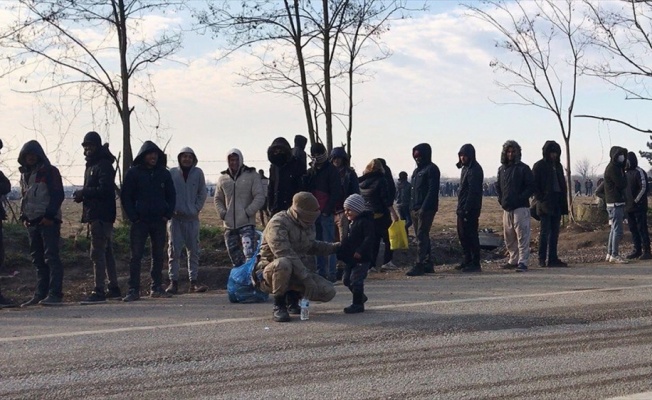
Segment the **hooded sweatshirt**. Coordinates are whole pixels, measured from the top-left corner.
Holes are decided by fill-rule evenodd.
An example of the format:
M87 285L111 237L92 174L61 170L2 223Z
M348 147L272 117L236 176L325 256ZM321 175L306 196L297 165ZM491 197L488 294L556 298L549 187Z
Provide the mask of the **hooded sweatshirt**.
M530 208L529 199L534 192L534 178L530 167L521 161L521 147L516 141L508 140L503 146L501 153L501 165L498 170L498 177L496 187L498 198L498 202L505 211L513 211L519 208ZM510 146L515 152L512 162L507 159L507 150Z
M627 180L626 201L626 212L647 212L648 206L647 194L648 192L648 177L645 171L638 166L638 160L636 154L632 152L627 152L626 176Z
M175 209L176 193L170 172L166 169L166 156L157 145L150 141L145 141L139 151L125 177L121 193L122 206L132 224L139 221L148 223L157 222L162 222L164 218L171 219ZM152 169L145 164L145 155L155 151L159 156L156 164Z
M255 168L247 167L244 163L244 159L240 150L234 148L227 152L227 158L232 155L236 155L240 161L240 167L235 173L228 168L222 172L216 184L214 199L215 205L219 215L223 222L224 227L228 229L237 229L247 226L256 226L256 214L263 206L265 202L265 195L261 179Z
M561 155L561 147L556 141L546 141L542 149L543 158L535 163L532 170L534 176L535 188L534 195L537 201L537 215L568 215L567 190L567 186L563 171L563 167L560 161ZM558 154L557 160L553 161L550 155L554 152Z
M483 188L484 178L483 169L476 160L475 148L470 144L463 145L458 153L458 157L464 155L468 157L468 162L464 165L460 160L456 165L461 171L460 187L458 193L457 215L462 216L469 215L479 217L482 206Z
M292 155L292 150L287 140L282 137L277 137L272 143L267 151L268 159L271 163L269 173L269 183L267 191L268 209L273 214L287 209L291 206L293 196L301 190L302 177L306 174L305 162L302 163L298 158Z
M411 177L412 193L410 204L410 209L436 212L438 211L440 178L440 170L432 161L432 150L430 145L426 143L421 143L413 148L413 158L420 157L420 161L417 162L417 167L413 172Z
M604 183L603 187L604 191L604 198L605 202L608 206L625 205L626 201L626 197L627 179L625 173L625 166L627 153L627 149L617 146L613 146L610 150L610 158L611 160L605 169L604 176ZM619 161L619 156L623 156L623 161Z
M201 169L197 167L198 160L193 150L189 147L183 147L180 151L177 157L180 166L169 169L174 184L176 195L174 218L181 220L191 220L195 221L199 219L199 214L205 203L207 197L207 193L204 173ZM184 172L180 162L182 153L190 153L193 157L193 164L187 172L187 179L184 175Z
M358 182L358 177L354 170L350 166L349 157L343 147L336 147L331 150L330 159L331 161L336 158L342 159L341 166L337 170L340 176L342 191L342 195L339 202L336 205L336 213L342 212L344 200L349 196L353 194L359 194L360 190Z
M61 222L61 205L65 197L63 189L62 179L59 170L55 167L51 165L40 144L35 140L31 140L24 144L19 154L18 161L20 165L21 179L20 183L22 196L21 205L21 214L20 219L34 224L45 218L56 221ZM25 160L27 153L35 154L38 158L36 165L28 167Z
M307 155L305 151L305 148L307 144L308 140L307 138L301 135L296 135L294 138L294 148L292 148L292 155L298 159L302 166L304 171L307 169Z

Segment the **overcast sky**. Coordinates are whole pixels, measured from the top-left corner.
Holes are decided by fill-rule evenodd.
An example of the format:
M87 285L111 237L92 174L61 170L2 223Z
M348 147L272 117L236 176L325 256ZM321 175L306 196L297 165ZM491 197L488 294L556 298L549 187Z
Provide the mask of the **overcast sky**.
M496 175L502 144L509 139L517 140L523 148L523 160L530 165L540 159L542 145L547 140L564 141L552 113L532 107L496 104L515 100L508 92L501 91L493 82L507 77L494 72L489 66L491 59L505 55L493 43L501 37L477 19L465 17L466 12L455 2L444 1L410 19L393 23L384 40L394 53L392 57L371 67L375 73L374 79L357 87L352 165L360 172L371 158L384 157L396 176L401 169L410 172L415 168L410 151L417 143L428 142L434 149L433 159L445 177L459 177L455 164L458 150L464 143L472 143L487 177ZM218 43L209 38L186 35L185 49L176 57L184 63L166 63L151 71L157 104L162 117L160 139L146 126L134 125L134 154L144 140L155 139L162 147L168 139L168 153L175 155L185 145L193 148L208 179L215 181L220 171L226 168L226 151L234 147L242 151L247 165L267 170L266 149L275 137L283 136L291 143L295 134L307 134L301 105L296 99L236 85L240 80L235 74L255 62L245 53L236 53L227 60L217 63ZM108 129L103 123L96 127L91 121L91 109L82 109L66 137L61 141L45 108L30 95L12 92L21 85L16 76L0 80L0 125L5 146L1 156L5 170L17 182L17 152L24 142L33 138L40 140L55 164L61 164L66 184L80 184L83 180L82 136L89 130L97 129L117 154L120 148L121 127L116 120ZM571 142L574 160L588 157L599 173L603 172L611 145L624 146L633 151L644 150L649 137L615 124L575 118ZM652 126L648 103L625 101L623 94L596 80L583 80L576 104L576 113L602 115L623 119L647 129ZM181 16L151 19L149 29L154 32L170 24L186 24ZM345 141L344 130L336 124L334 144Z

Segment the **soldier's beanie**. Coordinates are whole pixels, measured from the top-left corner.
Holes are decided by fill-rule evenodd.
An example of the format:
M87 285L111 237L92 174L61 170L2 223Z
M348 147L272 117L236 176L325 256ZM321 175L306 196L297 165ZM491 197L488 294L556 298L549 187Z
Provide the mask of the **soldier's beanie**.
M292 205L298 212L306 211L307 212L314 212L320 210L318 202L314 195L309 192L298 192L293 196Z
M366 210L366 204L364 198L359 194L351 194L344 202L344 208L349 209L358 213L361 213Z
M94 131L89 131L84 137L82 144L82 146L87 144L92 145L99 147L102 145L101 137L98 133Z

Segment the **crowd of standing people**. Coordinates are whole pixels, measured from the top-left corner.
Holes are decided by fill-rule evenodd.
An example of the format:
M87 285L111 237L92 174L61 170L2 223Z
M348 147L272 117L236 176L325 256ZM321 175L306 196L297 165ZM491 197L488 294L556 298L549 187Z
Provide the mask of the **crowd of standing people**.
M435 262L429 235L439 207L441 173L434 161L430 144L417 144L411 152L417 168L410 174L401 170L396 183L384 158L372 158L358 177L344 148L336 147L329 153L322 143L313 143L306 154L307 138L297 134L293 148L283 136L274 139L268 149L269 175L246 165L241 150L234 148L226 152L227 169L221 172L214 190L214 206L224 225L224 240L233 268L257 256L252 282L257 288L273 296L273 320L286 323L292 314L298 314L300 298L329 302L335 295L334 282L341 280L352 292L352 304L344 309L344 313L361 313L367 300L363 284L370 270L396 270L388 233L391 222L401 219L415 232L416 261L405 274L414 277L434 272ZM122 207L130 225L130 252L128 290L123 298L118 282L112 240L116 213L115 158L96 132L88 132L81 141L87 163L83 188L74 192L74 200L83 204L82 222L88 224L91 240L90 256L94 271L94 288L83 304L98 304L115 297L129 303L141 299L141 265L148 238L151 245L150 298L169 297L179 293L179 272L183 249L187 254L189 291L199 293L208 290L199 280L199 216L207 197L206 181L194 151L187 146L177 153L177 166L168 169L165 153L151 141L144 142L127 173L119 191ZM503 212L503 233L509 258L502 268L523 272L529 270L531 219L539 221L538 266L543 267L568 267L557 252L562 217L568 214L567 187L560 159L561 147L554 141L544 142L541 159L531 167L521 161L523 151L517 141L507 140L503 146L494 190ZM20 219L29 232L30 252L38 275L33 297L20 306L62 304L63 267L59 255L61 210L64 194L60 171L50 163L40 144L34 140L24 144L19 156L22 198ZM605 261L620 264L635 258L652 259L647 223L647 174L639 167L635 154L617 146L611 149L611 160L595 193L605 201L611 227ZM457 196L457 231L464 259L455 268L464 273L482 272L478 223L487 186L474 146L466 143L458 151L459 184L452 188ZM632 233L635 251L621 258L619 248L625 217ZM8 193L11 188L5 176L0 173L0 192ZM265 228L259 245L256 230L258 213ZM314 270L304 263L305 256L314 256ZM15 305L0 294L0 306ZM382 263L377 267L380 245L384 244ZM162 278L166 259L168 266L167 282ZM592 189L592 183L585 186L588 194Z

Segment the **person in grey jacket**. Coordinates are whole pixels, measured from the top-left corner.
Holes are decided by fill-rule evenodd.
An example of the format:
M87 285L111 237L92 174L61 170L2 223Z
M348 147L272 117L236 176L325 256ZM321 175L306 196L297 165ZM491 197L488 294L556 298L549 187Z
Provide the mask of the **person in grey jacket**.
M177 157L179 167L170 168L170 172L175 189L176 195L175 209L172 217L168 222L168 271L170 282L166 289L167 293L178 294L178 287L180 260L184 246L187 252L188 272L190 283L189 292L204 292L209 288L198 283L199 253L199 232L200 228L199 219L199 214L205 203L207 196L205 177L203 171L197 167L198 160L193 150L189 147L183 147Z
M265 205L265 194L260 177L255 168L246 166L241 152L235 148L227 151L228 168L222 172L216 184L214 200L216 208L225 228L224 238L230 258L234 267L242 265L253 255L257 240L255 229L257 212Z

